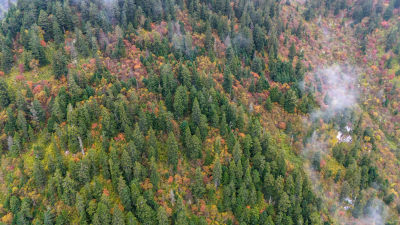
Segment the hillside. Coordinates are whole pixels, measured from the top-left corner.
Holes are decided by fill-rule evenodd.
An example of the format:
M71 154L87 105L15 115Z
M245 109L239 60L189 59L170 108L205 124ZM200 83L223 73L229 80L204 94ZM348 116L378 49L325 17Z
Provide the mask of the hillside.
M333 0L311 1L233 0L123 0L41 1L17 0L0 22L0 223L9 224L291 224L399 224L400 204L400 88L400 0Z

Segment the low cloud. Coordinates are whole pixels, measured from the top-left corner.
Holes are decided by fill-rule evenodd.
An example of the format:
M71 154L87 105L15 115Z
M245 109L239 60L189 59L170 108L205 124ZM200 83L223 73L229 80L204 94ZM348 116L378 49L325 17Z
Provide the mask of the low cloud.
M321 109L313 113L311 118L316 119L329 119L334 117L345 110L351 109L357 106L357 102L359 94L357 87L357 82L359 73L358 69L352 66L348 65L334 65L327 67L316 70L315 77L317 85L317 89L321 94L322 99L321 104Z
M314 74L314 80L321 107L312 113L310 117L305 119L305 123L311 130L310 135L305 142L305 146L302 152L303 156L308 161L305 165L305 169L313 183L314 191L320 194L322 198L327 200L332 203L338 195L337 191L332 187L327 190L323 190L321 183L321 177L318 171L323 164L326 156L330 154L330 145L329 141L330 135L325 134L323 130L319 129L322 122L327 123L331 123L338 133L336 137L338 142L353 142L351 137L352 129L351 125L354 119L351 115L354 111L359 110L358 102L359 94L358 78L360 73L359 69L347 64L333 65L317 69ZM351 203L338 201L334 204L339 207L333 215L337 221L343 224L364 225L362 224L384 225L387 217L387 208L381 200L374 199L364 208L363 213L359 218L348 217L343 215L339 216L340 211L344 212L348 210L352 210L354 199L349 199ZM332 192L328 197L326 191Z

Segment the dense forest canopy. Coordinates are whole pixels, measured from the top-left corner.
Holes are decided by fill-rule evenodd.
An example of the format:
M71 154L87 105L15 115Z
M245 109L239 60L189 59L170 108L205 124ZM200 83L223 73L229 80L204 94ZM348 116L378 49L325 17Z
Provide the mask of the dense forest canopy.
M0 224L264 224L268 225L369 224L398 224L400 209L400 153L398 149L400 141L399 88L400 80L400 0L325 0L319 1L229 0L18 0L9 7L0 24Z

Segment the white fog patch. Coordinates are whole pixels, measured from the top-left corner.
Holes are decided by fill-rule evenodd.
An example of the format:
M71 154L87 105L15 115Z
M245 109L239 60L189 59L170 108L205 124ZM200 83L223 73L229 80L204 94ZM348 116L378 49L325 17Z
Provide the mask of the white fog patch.
M310 125L310 124L333 123L337 133L336 137L339 142L351 143L353 139L351 135L353 130L351 121L340 122L341 119L350 119L346 115L350 112L359 109L358 102L359 95L358 84L359 70L353 66L347 65L334 65L318 69L315 71L315 77L319 94L321 100L319 109L313 112L310 117L305 120L305 124ZM303 156L309 162L304 164L304 168L313 184L314 191L320 194L322 198L327 200L331 197L325 196L326 191L332 192L334 197L340 195L332 186L327 190L322 187L321 182L321 176L318 172L322 164L318 164L318 160L322 161L330 152L330 145L326 134L318 127L312 131L312 135L308 138L302 152ZM338 211L334 214L337 220L342 224L364 225L365 224L384 225L387 217L387 210L385 204L378 199L374 199L359 218L350 218L339 216ZM351 213L355 204L355 200L347 197L341 202L333 198L335 205L342 209Z
M352 66L348 65L334 65L327 67L316 70L316 76L321 89L322 95L321 109L312 113L312 119L329 118L333 118L338 112L342 112L344 110L353 108L357 106L357 101L359 94L357 87L358 73L359 75L358 69Z
M338 131L338 133L336 137L339 143L340 142L350 143L352 142L352 138L349 134L345 134L340 131Z
M361 218L359 222L355 223L358 225L364 224L383 225L385 224L387 216L388 216L388 211L387 207L382 201L378 199L374 199L371 204L367 207L366 211L365 216Z

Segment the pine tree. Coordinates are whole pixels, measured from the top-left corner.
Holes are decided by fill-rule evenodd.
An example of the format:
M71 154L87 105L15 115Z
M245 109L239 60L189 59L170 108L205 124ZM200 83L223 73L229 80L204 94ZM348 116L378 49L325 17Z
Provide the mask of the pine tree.
M57 21L58 20L53 20L52 27L52 32L54 41L56 45L59 45L64 43L64 36L59 24Z
M173 108L174 106L175 113L178 118L181 118L187 110L188 102L187 88L184 86L179 86L176 91L174 99Z
M127 211L130 211L131 209L131 200L129 187L126 185L125 181L122 176L120 176L118 184L118 193L120 197L122 203L124 207Z
M31 110L31 112L33 119L40 123L45 122L45 112L40 103L39 100L35 99L32 103Z
M187 66L181 64L179 68L178 77L178 79L181 84L186 87L191 87L192 85L192 81L191 83L192 78L191 77L191 73Z
M18 130L21 131L22 134L21 135L23 139L23 140L27 141L28 137L28 124L25 117L25 113L23 111L19 110L18 113L16 123Z
M155 161L154 157L151 157L150 162L150 180L153 185L155 191L156 190L157 190L159 182L160 182L160 178L157 169L157 165Z
M261 74L259 79L256 85L256 88L257 92L263 92L264 90L268 90L270 87L270 85L268 81L263 74Z
M275 88L272 88L270 92L270 96L269 96L272 102L279 102L279 101L281 97L281 93L277 87L273 87Z
M383 19L387 21L388 20L393 16L393 12L394 6L391 2L388 7L386 9L383 15Z
M200 157L201 155L201 151L202 145L201 140L196 136L198 135L193 135L192 137L192 141L190 149L190 158L192 159L196 159Z
M129 225L139 225L139 223L136 218L133 214L132 212L128 212L126 216L126 224Z
M209 24L207 24L205 35L204 46L207 51L209 51L213 50L214 46L214 36L213 38L211 28Z
M229 67L225 66L224 74L223 77L224 77L223 86L224 90L228 93L231 94L233 82L232 74L231 73Z
M80 223L83 224L87 224L87 216L86 211L85 200L78 192L76 195L76 202L75 206L78 212L80 219Z
M130 155L126 150L125 148L122 152L121 159L121 168L122 166L124 176L129 183L132 179L133 163L132 159Z
M198 100L197 99L196 97L193 102L192 113L192 119L195 125L198 126L199 126L200 122L201 122L201 114L202 116Z
M240 146L240 144L237 140L233 148L233 158L236 164L237 163L238 163L239 160L241 160L242 154L242 150Z
M175 171L178 163L178 154L179 147L178 149L178 144L173 133L171 131L168 136L167 144L168 152L168 163L173 166L173 167Z
M2 65L2 70L7 74L10 72L14 62L12 50L12 43L11 36L9 33L6 38L2 43L2 57L1 61Z
M51 38L51 27L52 25L50 21L49 20L47 12L43 10L40 10L39 16L38 19L38 24L44 32L44 39L46 42L50 40Z
M90 182L91 179L90 174L90 166L88 160L88 158L85 158L80 161L80 167L79 171L78 178L81 184L83 185Z
M141 196L139 196L136 202L137 215L139 220L140 221L145 225L151 225L155 223L155 219L156 217L155 213L149 205L148 205L146 200Z
M45 172L44 167L41 161L37 159L37 160L34 161L34 165L32 174L36 187L40 189L41 188L45 185L46 181L46 176Z
M53 225L54 223L54 215L50 209L47 209L44 214L43 223L45 225Z
M159 206L161 207L158 207L157 212L157 220L159 225L168 225L169 223L168 216L163 206Z
M30 49L32 52L33 57L38 60L40 65L43 66L47 64L48 62L48 61L45 54L44 48L41 44L41 40L39 38L39 33L38 28L37 26L33 26L30 31L29 33L30 35L29 45Z
M117 204L115 204L113 208L113 214L112 221L112 225L125 225L124 219L124 215L123 213Z
M11 101L8 89L8 85L7 84L4 80L5 79L0 79L0 110L6 109L8 105L9 105ZM3 53L4 55L4 52Z
M265 102L264 106L267 111L271 111L272 109L272 102L270 97L268 97Z
M289 53L288 58L289 56L290 61L294 61L293 60L296 55L296 48L294 44L294 43L293 41L289 49Z
M213 176L213 180L216 188L217 187L220 185L222 174L222 169L219 157L217 156L214 161Z
M294 91L290 89L286 94L285 96L284 107L287 112L292 113L293 113L296 105L297 99L297 97Z
M76 38L75 46L79 53L80 54L84 57L90 56L89 55L89 50L88 43L85 36L83 34L81 30L76 28L75 30Z
M63 190L63 195L62 197L64 202L68 205L72 206L75 202L76 193L75 188L75 183L73 179L71 179L70 174L68 172L62 184Z
M203 177L202 172L200 167L199 167L197 168L196 169L195 176L194 180L191 185L192 186L191 188L192 192L196 198L202 198L202 197L205 192L204 184L203 181Z
M265 37L265 33L263 29L260 26L256 25L254 31L253 29L253 34L254 44L257 50L261 52L264 50Z
M118 59L124 57L126 53L125 52L125 45L122 38L120 37L119 37L116 45L112 53L112 57Z
M106 225L110 225L112 220L111 218L110 211L108 206L102 202L99 202L96 213L95 217L99 218L97 219L99 223L99 224Z
M65 55L65 53L62 47L61 46L59 50L55 52L53 59L52 66L53 72L56 78L56 79L60 79L62 76L66 76L68 72L67 64L67 59Z

